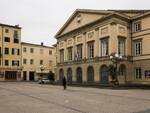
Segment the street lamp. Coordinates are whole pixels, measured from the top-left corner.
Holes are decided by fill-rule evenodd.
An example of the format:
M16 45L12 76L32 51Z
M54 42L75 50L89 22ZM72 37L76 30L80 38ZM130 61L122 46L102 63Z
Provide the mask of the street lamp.
M122 59L122 56L116 53L114 53L110 55L110 58L113 63L115 66L115 81L116 79L115 83L116 81L118 85L119 84L118 80L117 76L118 78L118 73L117 69L119 69L117 67L119 63Z

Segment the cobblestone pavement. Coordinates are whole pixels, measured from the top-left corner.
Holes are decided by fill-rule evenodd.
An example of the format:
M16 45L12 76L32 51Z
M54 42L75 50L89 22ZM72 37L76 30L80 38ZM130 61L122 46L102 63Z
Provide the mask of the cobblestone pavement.
M67 90L62 90L64 89L60 86L46 85L41 85L36 83L20 82L0 82L0 113L150 113L150 90L135 89L123 90L104 89L80 87L67 87Z

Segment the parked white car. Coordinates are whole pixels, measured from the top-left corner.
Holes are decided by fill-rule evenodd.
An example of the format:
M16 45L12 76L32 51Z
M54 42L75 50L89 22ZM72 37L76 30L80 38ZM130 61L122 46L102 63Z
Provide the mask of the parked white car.
M47 78L43 78L39 80L38 83L41 84L45 84L50 82L51 81Z

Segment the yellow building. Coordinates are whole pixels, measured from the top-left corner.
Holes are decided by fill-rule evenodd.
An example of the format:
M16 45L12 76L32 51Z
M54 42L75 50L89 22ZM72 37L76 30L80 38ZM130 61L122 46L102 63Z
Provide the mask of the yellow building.
M20 80L21 78L21 27L18 26L20 25L11 26L13 25L0 24L0 81L9 80Z
M51 70L54 74L56 69L56 64L55 49L54 47L50 47L43 45L43 43L40 44L42 45L28 43L22 42L22 80L32 81L40 79L39 78L39 77L43 77L45 76L46 78Z
M73 82L78 83L87 83L110 84L110 79L108 71L108 66L113 63L109 56L113 53L118 53L122 58L118 65L119 76L118 77L121 84L127 83L131 83L150 84L150 45L149 47L150 39L150 10L95 10L77 9L58 32L55 37L57 40L57 80L61 81L64 75L67 77L67 81L71 83Z

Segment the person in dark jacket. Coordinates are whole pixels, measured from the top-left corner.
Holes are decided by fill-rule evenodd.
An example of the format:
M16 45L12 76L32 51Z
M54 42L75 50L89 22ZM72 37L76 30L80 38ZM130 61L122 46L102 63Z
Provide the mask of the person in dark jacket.
M63 76L63 83L64 91L66 88L66 84L67 86L66 80L65 76L64 78Z

